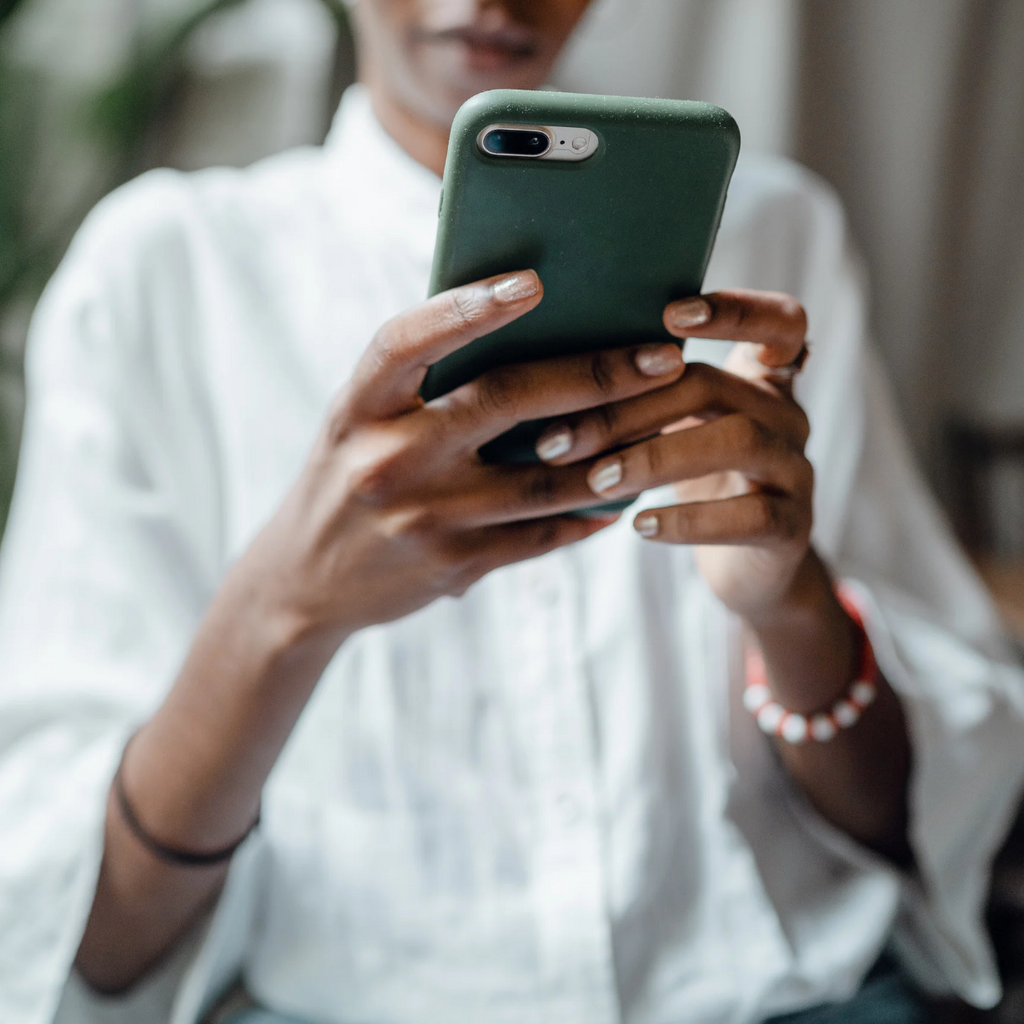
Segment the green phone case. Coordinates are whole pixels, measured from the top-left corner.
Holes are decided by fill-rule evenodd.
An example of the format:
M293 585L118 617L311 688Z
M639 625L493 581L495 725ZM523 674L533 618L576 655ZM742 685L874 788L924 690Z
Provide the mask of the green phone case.
M453 124L446 165L430 294L504 272L533 268L546 287L541 305L515 322L454 352L431 367L421 389L427 400L450 391L496 365L670 338L661 319L667 302L700 292L740 145L739 127L725 110L707 103L532 91L499 90L478 94L461 107ZM594 155L580 162L500 158L481 153L476 141L483 128L497 124L581 126L595 132L600 143ZM533 420L492 441L481 452L492 461L535 461L534 444L545 424Z

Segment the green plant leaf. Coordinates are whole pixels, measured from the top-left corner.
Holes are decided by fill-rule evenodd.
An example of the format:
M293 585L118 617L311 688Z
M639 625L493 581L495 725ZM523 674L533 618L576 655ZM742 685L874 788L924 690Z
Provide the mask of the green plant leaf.
M24 3L24 0L0 0L0 26Z

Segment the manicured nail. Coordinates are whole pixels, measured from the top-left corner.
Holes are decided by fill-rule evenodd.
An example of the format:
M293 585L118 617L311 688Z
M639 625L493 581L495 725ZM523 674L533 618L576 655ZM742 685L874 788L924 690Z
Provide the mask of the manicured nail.
M492 287L492 293L495 300L500 303L511 304L535 296L540 290L540 279L534 271L527 271L509 275L495 282Z
M711 319L712 312L709 304L702 298L696 297L673 304L667 311L667 318L670 324L674 328L682 330L705 324Z
M634 523L634 527L639 534L646 538L651 538L656 536L659 532L660 526L657 516L653 515L639 515Z
M565 454L571 450L574 440L573 431L565 425L548 429L537 442L535 450L539 458L545 461L553 460Z
M588 481L589 485L593 491L600 494L616 486L622 480L623 470L621 462L617 460L601 467L591 472Z
M661 376L677 370L683 363L680 346L669 343L663 344L649 344L639 347L634 356L635 363L640 372L649 376Z

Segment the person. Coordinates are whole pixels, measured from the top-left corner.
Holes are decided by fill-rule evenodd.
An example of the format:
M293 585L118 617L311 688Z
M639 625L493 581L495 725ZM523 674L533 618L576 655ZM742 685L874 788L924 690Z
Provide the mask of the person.
M36 311L28 359L29 401L22 460L0 579L0 1018L29 1023L66 1019L199 1020L238 976L255 1004L289 1019L326 1022L507 1021L926 1020L922 987L991 1006L1000 991L980 917L989 862L1012 813L1021 775L1022 677L1004 647L990 606L914 471L866 332L863 288L837 201L822 183L787 163L744 157L734 178L705 293L666 308L666 342L503 368L426 405L417 390L429 363L535 308L545 285L529 267L424 301L449 124L460 103L485 87L542 87L588 0L363 0L356 9L362 83L348 92L325 148L294 151L244 171L152 172L104 201L86 223ZM555 416L532 466L486 466L475 452L512 423ZM639 511L589 520L567 514L596 500L642 494Z

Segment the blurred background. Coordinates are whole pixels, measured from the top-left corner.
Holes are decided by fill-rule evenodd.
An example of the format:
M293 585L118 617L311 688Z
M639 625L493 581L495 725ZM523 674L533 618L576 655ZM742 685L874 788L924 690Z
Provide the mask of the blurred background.
M865 259L876 339L890 370L905 423L923 466L994 590L1010 626L1024 639L1024 1L1007 0L597 0L555 79L567 89L708 99L730 109L742 127L745 147L797 158L824 176L840 192ZM13 481L23 403L22 351L33 304L84 214L110 189L151 166L243 165L283 148L322 140L342 91L356 74L344 0L0 0L0 530ZM1024 950L1007 931L1003 947L1011 961L1024 965ZM1004 1007L1004 1020L1024 1020L1024 1001Z

